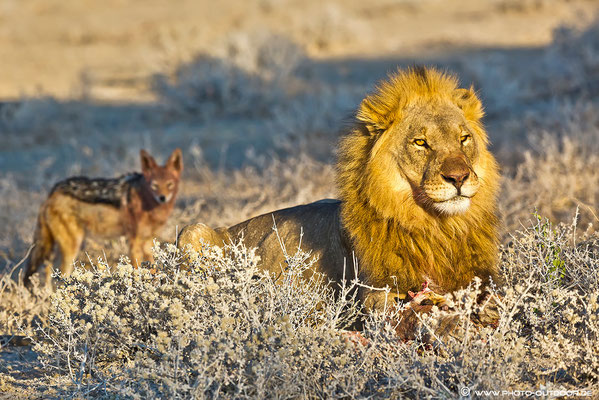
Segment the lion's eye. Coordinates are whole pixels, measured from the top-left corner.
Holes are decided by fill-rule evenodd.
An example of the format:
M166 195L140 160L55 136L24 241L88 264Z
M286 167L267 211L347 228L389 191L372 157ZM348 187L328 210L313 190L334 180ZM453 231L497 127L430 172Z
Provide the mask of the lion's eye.
M412 142L417 146L421 147L425 147L427 146L427 142L423 139L416 139Z
M470 139L472 137L468 134L461 136L460 140L462 144L466 144Z

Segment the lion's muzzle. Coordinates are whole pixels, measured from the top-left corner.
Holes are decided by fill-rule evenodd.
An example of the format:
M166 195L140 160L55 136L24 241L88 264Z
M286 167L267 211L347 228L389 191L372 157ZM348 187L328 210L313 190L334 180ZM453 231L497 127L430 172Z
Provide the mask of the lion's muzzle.
M470 175L470 169L466 163L462 158L458 157L451 157L453 158L448 158L442 163L440 172L443 179L447 182L452 184L456 188L459 196L463 184L465 180L467 180Z
M433 202L428 204L442 214L449 215L461 214L467 211L471 203L471 198L477 193L479 186L478 178L465 159L461 156L450 156L442 161L437 170L433 169L426 179L422 187L428 198Z

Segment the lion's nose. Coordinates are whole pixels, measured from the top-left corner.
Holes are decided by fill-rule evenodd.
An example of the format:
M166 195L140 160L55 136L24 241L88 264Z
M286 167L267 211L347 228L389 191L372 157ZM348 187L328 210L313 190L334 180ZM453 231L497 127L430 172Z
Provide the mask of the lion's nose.
M470 170L467 164L460 158L452 158L447 160L442 164L441 171L441 175L443 179L452 184L459 190L464 182L468 178L470 174Z

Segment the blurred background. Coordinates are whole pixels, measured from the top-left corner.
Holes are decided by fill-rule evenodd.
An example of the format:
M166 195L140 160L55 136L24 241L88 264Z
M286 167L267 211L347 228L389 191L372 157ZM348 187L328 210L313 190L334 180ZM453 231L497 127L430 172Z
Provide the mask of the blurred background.
M281 207L337 196L334 186L334 148L359 102L377 82L400 67L422 64L446 69L458 75L464 87L472 85L480 94L487 112L485 122L504 175L500 204L505 223L505 238L528 222L535 210L556 222L570 222L579 208L579 228L592 232L598 223L599 175L599 1L585 0L393 0L364 1L266 0L259 1L57 0L0 0L0 226L0 269L19 262L29 245L38 208L55 182L70 175L115 176L139 169L139 149L146 148L162 162L176 146L184 149L184 184L172 220L165 228L162 240L174 240L178 228L196 220L217 227ZM124 240L88 241L84 247L92 259L104 254L114 256L128 252Z

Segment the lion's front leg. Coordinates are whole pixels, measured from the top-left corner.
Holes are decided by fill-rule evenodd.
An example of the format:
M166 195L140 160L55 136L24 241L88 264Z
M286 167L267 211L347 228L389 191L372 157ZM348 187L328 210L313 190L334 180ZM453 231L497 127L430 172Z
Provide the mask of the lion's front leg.
M403 303L406 299L408 295L398 293L388 292L384 290L364 289L362 295L363 303L365 311L370 312L376 311L383 312L387 312L396 308L397 305Z

